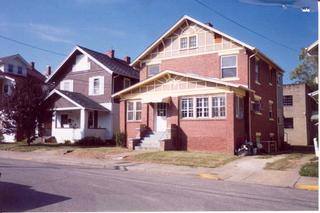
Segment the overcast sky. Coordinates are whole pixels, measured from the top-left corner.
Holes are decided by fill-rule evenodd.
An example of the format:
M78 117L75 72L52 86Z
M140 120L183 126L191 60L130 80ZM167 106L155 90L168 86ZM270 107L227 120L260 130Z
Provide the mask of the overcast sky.
M0 22L0 35L59 53L67 55L78 44L103 53L112 47L116 50L116 57L122 58L126 55L136 58L139 54L184 15L188 15L202 22L211 22L217 29L261 50L285 70L285 82L288 83L288 73L297 65L300 48L306 47L318 39L317 2L313 0L199 0L218 12L257 33L264 35L267 39L261 37L218 15L194 0L56 0L52 1L34 0L27 1L21 0L0 0L1 5ZM0 37L0 57L19 53L28 61L35 61L38 70L43 71L47 65L51 65L54 69L64 60L65 56L52 54L11 42ZM301 10L302 6L310 8L310 12L304 14Z

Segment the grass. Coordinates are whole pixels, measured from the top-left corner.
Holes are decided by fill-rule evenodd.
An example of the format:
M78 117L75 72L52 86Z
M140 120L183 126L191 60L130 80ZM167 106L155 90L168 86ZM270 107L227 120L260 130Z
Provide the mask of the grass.
M292 168L294 168L297 164L296 162L303 157L307 155L306 154L298 153L293 153L295 154L290 154L288 155L284 158L268 163L266 165L264 169L275 170L281 170L283 171Z
M231 155L216 153L189 152L183 151L168 151L164 152L148 152L130 156L129 159L134 161L143 162L155 163L166 164L179 165L195 167L207 167L214 168L225 164L229 162L239 158L239 157Z
M302 166L299 172L300 175L303 176L314 177L318 177L318 157L315 157L309 160L311 161L307 163Z

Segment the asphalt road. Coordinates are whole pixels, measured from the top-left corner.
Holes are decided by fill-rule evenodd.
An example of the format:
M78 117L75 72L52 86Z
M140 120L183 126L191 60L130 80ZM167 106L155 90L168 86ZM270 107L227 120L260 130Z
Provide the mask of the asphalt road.
M318 210L318 192L264 186L203 179L193 176L164 175L124 171L109 169L80 167L31 162L32 161L9 160L0 158L0 171L2 175L0 179L0 212L5 211L116 211L186 211L241 210Z

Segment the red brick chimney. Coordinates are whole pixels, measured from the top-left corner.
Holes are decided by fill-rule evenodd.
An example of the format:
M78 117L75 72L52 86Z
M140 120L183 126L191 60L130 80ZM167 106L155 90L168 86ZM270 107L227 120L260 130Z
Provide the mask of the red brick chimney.
M123 60L128 64L132 63L131 62L131 57L127 56L125 56Z
M205 23L205 24L211 27L213 27L213 24L210 22L209 22Z
M47 65L47 71L46 75L49 76L51 75L51 66L49 65Z
M35 68L35 61L34 63L32 60L31 65L32 70L36 69Z
M114 58L115 56L115 50L111 49L107 51L106 54L107 55L111 58Z

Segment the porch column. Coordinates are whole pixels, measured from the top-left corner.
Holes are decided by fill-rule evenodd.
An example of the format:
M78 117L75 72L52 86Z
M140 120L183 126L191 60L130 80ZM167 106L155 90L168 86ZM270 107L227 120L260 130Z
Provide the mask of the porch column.
M85 115L85 109L81 109L80 112L80 131L81 137L82 139L85 135L85 126L86 122Z

